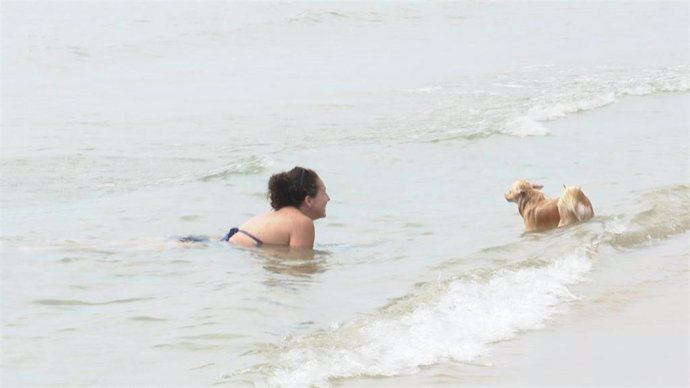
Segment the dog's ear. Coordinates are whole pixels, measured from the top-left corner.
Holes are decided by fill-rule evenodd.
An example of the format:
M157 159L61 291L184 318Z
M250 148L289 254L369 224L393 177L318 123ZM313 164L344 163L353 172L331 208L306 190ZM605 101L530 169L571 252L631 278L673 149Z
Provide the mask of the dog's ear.
M531 184L531 187L536 190L539 190L543 188L543 185L537 184Z

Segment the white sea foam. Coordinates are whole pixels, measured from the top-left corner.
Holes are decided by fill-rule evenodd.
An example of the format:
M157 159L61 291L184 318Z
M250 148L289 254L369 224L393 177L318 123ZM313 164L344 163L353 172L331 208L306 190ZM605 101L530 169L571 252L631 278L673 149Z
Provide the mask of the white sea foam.
M489 137L495 135L507 135L519 137L549 135L544 123L617 103L627 96L643 96L690 91L690 70L686 65L663 68L538 68L527 67L516 71L499 74L490 79L471 79L459 80L452 84L412 90L408 95L419 100L414 105L420 107L419 117L398 127L408 127L413 139L428 138L434 141L456 139L472 139ZM425 107L427 95L442 89L444 93L435 93L434 107Z
M630 228L622 220L617 217L605 223L604 227L606 232L616 235L620 235L626 232Z
M504 125L502 133L520 137L531 136L542 136L549 133L548 129L543 125L537 121L527 116L521 116L508 121Z
M382 316L348 323L305 337L292 340L281 355L277 367L266 381L257 385L286 387L309 386L328 386L331 378L361 375L378 375L387 376L416 372L419 367L450 359L460 361L480 361L489 354L491 343L512 338L520 332L542 327L549 318L562 309L563 303L577 299L567 286L582 280L592 266L587 254L578 252L561 258L546 266L531 266L497 271L489 280L457 279L450 281L433 302L423 303L412 311L402 315Z
M590 95L581 97L575 96L569 97L557 102L542 103L540 102L530 108L528 112L529 116L538 121L549 121L565 117L570 114L599 108L616 102L619 100L615 93L608 92L598 95Z
M410 89L406 91L409 93L412 94L430 94L437 91L442 90L442 87L438 86L429 86L427 87L423 87L414 89Z

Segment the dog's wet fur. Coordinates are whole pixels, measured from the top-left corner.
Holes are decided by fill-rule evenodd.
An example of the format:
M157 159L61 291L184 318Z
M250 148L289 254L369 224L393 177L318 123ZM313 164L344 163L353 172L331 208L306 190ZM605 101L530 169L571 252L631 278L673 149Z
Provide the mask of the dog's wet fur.
M544 186L531 183L525 180L518 180L512 184L505 196L506 201L517 203L520 215L524 218L525 229L527 232L547 230L589 220L594 216L592 204L580 188L575 186L565 187L560 197L556 199L548 199L541 190Z

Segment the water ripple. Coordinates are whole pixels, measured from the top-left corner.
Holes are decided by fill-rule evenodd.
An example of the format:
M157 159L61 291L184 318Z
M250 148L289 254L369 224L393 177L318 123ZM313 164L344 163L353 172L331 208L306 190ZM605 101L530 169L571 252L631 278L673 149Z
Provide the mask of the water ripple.
M118 304L131 303L148 300L155 299L153 298L128 298L124 299L118 299L109 301L99 302L93 302L80 300L66 299L45 299L35 300L30 303L34 304L52 306L98 306Z

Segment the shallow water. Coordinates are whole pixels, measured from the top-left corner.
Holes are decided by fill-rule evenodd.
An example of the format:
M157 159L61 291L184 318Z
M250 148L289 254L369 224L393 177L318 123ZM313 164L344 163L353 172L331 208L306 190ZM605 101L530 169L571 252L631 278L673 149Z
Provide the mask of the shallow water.
M333 3L63 3L3 2L2 241L3 385L158 385L297 386L417 384L511 383L509 371L491 366L505 357L503 343L531 343L528 336L562 324L583 309L601 309L623 289L635 301L637 285L670 284L687 275L690 186L688 127L689 73L686 2L389 4ZM327 218L318 222L314 257L284 258L286 252L235 248L213 240L254 214L268 210L264 187L270 174L298 165L314 168L323 177L331 197ZM541 234L524 234L517 209L502 198L510 184L521 177L542 183L548 196L557 196L563 184L583 186L598 215L589 223ZM176 236L210 236L208 243L179 243ZM681 369L665 383L683 383Z

